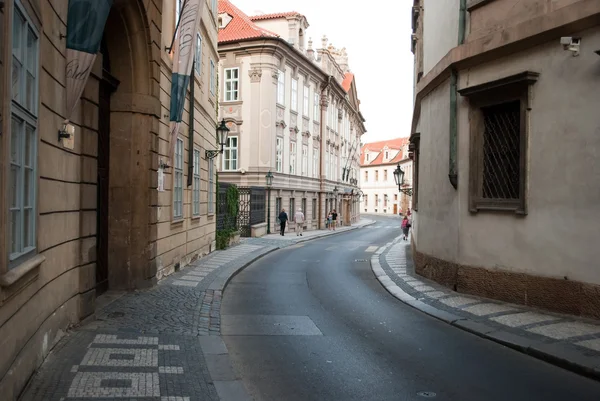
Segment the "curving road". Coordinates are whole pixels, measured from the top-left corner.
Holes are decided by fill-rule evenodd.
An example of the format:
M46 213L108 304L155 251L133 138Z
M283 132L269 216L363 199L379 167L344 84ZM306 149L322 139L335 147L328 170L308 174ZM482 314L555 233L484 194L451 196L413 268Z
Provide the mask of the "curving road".
M222 333L234 365L254 400L293 401L407 400L482 401L600 401L600 383L561 369L463 331L419 312L397 300L385 291L373 276L368 262L374 250L399 234L399 219L392 217L379 219L374 229L360 229L287 248L271 254L244 270L231 281L224 295L222 307Z

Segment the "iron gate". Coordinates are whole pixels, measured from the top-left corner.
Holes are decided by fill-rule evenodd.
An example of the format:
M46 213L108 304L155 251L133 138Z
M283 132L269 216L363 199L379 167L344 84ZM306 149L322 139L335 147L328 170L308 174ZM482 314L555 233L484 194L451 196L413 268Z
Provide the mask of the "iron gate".
M238 199L238 214L237 219L229 219L226 212L226 192L228 187L234 184L219 182L219 194L217 204L217 229L233 228L239 230L241 237L251 237L251 226L257 224L266 222L266 192L265 188L259 187L238 187L239 198Z

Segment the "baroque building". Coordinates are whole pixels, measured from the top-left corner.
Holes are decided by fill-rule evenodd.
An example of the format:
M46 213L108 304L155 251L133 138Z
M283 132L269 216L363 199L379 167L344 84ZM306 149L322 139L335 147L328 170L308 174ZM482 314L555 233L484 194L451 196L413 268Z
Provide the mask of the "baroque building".
M227 0L219 0L219 37L220 113L230 128L228 143L219 163L219 180L243 186L265 186L265 176L270 170L274 176L271 194L269 215L270 229L276 231L277 216L283 207L292 217L296 209L301 208L306 216L305 229L323 228L327 212L336 208L344 225L359 220L358 179L360 138L366 132L358 98L354 74L348 69L348 58L344 49L337 50L323 37L320 49L315 49L307 34L308 22L304 16L295 12L248 16ZM289 229L293 229L295 223L291 220Z
M107 19L98 52L81 96L71 114L67 109L68 79L73 76L68 39L69 5L77 0L8 0L0 2L0 236L0 392L2 400L15 400L30 377L67 328L94 316L96 297L107 290L130 290L151 286L166 275L212 250L215 236L214 196L215 164L204 157L204 149L215 149L216 132L217 1L203 0L201 21L198 26L194 100L186 100L182 123L177 134L174 161L169 154L169 117L173 53L165 49L170 46L182 2L174 0L155 1L127 0L79 4L88 7L106 7ZM189 130L189 110L194 109L193 132Z
M399 191L394 176L394 171L399 165L405 174L404 179L405 183L411 183L413 163L409 156L409 138L397 138L395 139L364 144L361 149L360 160L360 188L362 192L361 207L361 212L372 214L389 214L396 215L400 213L405 214L412 206L410 196Z
M416 272L461 292L572 314L600 318L599 222L600 216L600 127L598 118L600 81L600 6L598 2L581 0L560 1L464 0L416 0L412 8L413 24L412 44L415 57L415 101L411 137L411 151L414 159L413 242Z

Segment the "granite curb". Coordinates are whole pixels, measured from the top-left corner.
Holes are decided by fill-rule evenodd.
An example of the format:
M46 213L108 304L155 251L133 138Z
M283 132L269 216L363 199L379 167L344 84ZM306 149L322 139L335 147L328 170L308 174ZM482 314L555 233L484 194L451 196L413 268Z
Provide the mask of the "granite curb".
M600 367L593 358L559 344L550 344L501 330L495 327L447 312L422 302L406 292L395 283L391 279L381 266L379 258L394 242L390 242L377 250L371 258L371 268L378 281L389 293L402 302L424 313L460 329L481 337L495 342L544 361L596 380L600 380Z

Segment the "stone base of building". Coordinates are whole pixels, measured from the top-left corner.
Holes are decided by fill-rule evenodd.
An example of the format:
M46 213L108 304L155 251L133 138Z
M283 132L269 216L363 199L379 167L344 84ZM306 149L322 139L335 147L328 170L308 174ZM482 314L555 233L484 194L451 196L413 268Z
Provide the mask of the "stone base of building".
M571 280L537 276L500 270L491 270L485 268L458 264L440 259L417 251L414 242L412 247L416 273L422 276L452 289L457 292L515 303L556 312L600 319L600 286Z

